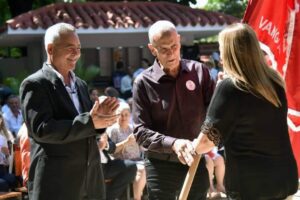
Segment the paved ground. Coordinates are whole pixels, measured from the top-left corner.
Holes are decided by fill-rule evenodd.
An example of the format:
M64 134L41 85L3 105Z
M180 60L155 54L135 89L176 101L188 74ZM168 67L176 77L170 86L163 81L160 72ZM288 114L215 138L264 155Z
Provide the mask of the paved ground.
M298 192L293 196L292 200L300 200L300 179L299 181L299 185ZM210 199L208 198L206 199L213 200L226 200L225 196L226 197L224 194L221 194L221 197L211 198Z
M300 200L300 188L299 188L297 193L293 196L293 200Z

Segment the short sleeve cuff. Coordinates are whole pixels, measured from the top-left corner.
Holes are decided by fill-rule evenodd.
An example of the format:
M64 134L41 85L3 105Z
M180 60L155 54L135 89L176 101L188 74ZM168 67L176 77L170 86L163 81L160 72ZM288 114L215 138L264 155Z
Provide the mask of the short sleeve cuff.
M164 138L162 143L164 151L164 153L171 153L173 152L172 147L176 139L176 138L169 136L165 136L165 138Z
M223 147L221 135L218 129L213 126L213 123L209 122L210 121L205 121L202 126L201 128L201 132L207 136L209 140L213 142L215 146L221 147L222 145Z

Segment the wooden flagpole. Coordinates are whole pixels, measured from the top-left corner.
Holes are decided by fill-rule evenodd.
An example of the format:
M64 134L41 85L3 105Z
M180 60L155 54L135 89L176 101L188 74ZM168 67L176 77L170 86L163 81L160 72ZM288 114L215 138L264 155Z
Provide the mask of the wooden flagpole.
M201 158L201 155L198 155L194 157L194 161L192 165L190 167L185 179L180 195L178 200L187 200L188 195L193 181L195 175Z

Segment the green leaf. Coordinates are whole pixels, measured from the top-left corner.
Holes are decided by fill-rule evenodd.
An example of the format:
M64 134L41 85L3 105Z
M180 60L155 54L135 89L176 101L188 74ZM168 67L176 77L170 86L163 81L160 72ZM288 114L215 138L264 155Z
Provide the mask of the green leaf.
M82 59L79 59L77 63L76 67L74 71L77 76L89 83L91 81L97 76L99 76L101 73L100 67L95 65L91 65L86 67L85 65L84 67L84 63Z
M5 85L12 89L13 93L17 95L19 94L19 91L20 85L22 82L29 74L27 71L22 71L20 72L13 77L6 77L3 81L4 85Z

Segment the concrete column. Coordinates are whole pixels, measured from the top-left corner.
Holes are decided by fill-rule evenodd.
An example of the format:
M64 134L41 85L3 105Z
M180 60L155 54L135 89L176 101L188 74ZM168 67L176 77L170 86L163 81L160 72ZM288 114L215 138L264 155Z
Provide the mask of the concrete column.
M135 68L137 68L141 66L141 58L142 60L141 49L138 47L129 47L128 50L128 66Z
M127 47L123 47L120 49L121 53L121 61L123 61L125 69L126 70L129 65L128 58L129 58L128 55L128 48Z
M112 76L113 66L112 49L110 48L99 48L98 50L99 60L101 72L101 76Z
M43 42L38 41L40 42L29 43L31 44L27 46L27 53L28 61L26 65L29 69L35 71L41 68L44 61L45 62L47 58L47 56L43 43Z
M142 46L144 47L140 47L141 51L141 56L142 54L141 58L145 58L149 60L151 64L152 62L153 64L153 62L155 58L151 53L148 47L146 46Z

